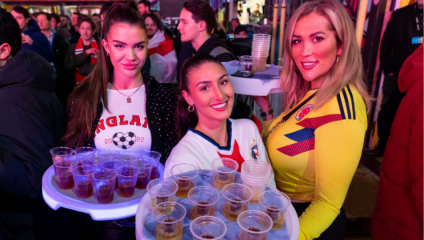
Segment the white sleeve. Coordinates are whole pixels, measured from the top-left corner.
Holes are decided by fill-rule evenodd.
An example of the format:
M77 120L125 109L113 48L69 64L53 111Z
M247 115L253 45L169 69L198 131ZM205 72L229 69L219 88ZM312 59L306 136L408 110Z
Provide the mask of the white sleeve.
M190 151L188 147L183 145L181 141L180 143L175 146L165 164L164 177L165 178L167 178L172 177L171 170L172 167L178 164L183 163L191 164L195 166L200 169L203 168L195 155L192 151Z

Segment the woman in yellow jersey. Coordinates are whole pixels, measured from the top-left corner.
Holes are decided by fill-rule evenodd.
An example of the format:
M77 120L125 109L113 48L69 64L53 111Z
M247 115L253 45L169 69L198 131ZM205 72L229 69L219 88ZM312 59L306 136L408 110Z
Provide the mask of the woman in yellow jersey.
M275 173L277 188L289 196L299 216L300 228L299 239L329 239L333 240L344 239L346 231L346 216L342 207L345 197L361 156L364 138L367 127L367 110L370 104L370 98L367 93L363 79L362 61L352 22L342 4L332 0L319 0L304 4L295 12L288 24L284 41L284 64L281 79L281 87L284 92L284 112L274 119L268 100L264 97L255 97L256 103L261 107L264 127L264 139Z

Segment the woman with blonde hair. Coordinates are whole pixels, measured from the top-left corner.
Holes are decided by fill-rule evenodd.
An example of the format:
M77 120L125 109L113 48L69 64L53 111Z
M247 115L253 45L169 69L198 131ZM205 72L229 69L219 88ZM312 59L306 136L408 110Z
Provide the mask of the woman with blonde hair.
M361 57L352 23L342 4L332 0L317 0L302 5L294 14L288 24L284 40L284 64L281 79L281 87L284 93L284 112L274 119L268 100L264 97L254 97L261 109L264 126L264 141L274 168L277 189L289 195L299 216L300 228L299 239L329 239L333 240L344 239L346 231L346 215L342 206L352 179L360 159L367 125L367 111L370 105L370 99L364 83Z

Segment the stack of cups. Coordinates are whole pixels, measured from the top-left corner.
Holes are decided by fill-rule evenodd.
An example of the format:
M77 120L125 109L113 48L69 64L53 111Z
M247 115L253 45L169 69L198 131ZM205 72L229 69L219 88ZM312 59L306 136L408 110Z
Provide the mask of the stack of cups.
M266 67L266 62L269 55L269 52L271 40L271 35L267 34L254 34L252 44L252 60L253 70L256 71L261 72L265 71Z
M250 203L255 204L259 203L258 197L261 193L265 191L266 186L270 179L272 174L272 169L271 165L263 161L253 160L247 160L242 164L241 169L241 174L240 176L243 183L251 189L253 193L253 196Z

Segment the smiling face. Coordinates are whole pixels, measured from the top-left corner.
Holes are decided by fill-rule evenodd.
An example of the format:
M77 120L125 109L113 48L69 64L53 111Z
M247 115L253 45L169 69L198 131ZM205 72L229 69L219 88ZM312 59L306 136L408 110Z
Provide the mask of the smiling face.
M146 31L138 26L125 23L115 23L110 29L107 35L107 39L102 40L103 47L110 56L111 62L114 67L114 75L116 76L132 78L142 73L140 71L144 64L147 56L147 38Z
M181 41L184 42L189 42L195 40L199 35L200 29L200 25L201 23L205 24L205 23L201 21L198 23L196 23L192 16L193 16L191 12L190 12L184 8L183 8L180 14L180 22L177 29L181 32Z
M92 39L92 37L94 33L90 23L86 22L82 22L79 28L79 32L81 36L82 39L87 41Z
M221 65L214 63L205 63L198 68L189 72L189 81L188 85L189 93L185 91L181 92L189 105L194 105L197 111L199 122L204 121L222 121L228 118L231 114L234 102L234 91L225 69Z
M332 68L336 61L336 57L341 54L341 44L338 44L335 31L330 30L331 24L328 19L315 13L312 13L299 19L295 26L292 38L292 57L304 80L311 82L311 89L319 88L322 84L323 79L326 73Z
M147 34L148 38L150 39L155 35L158 30L158 26L156 24L152 19L153 18L147 17L146 16L145 22Z

